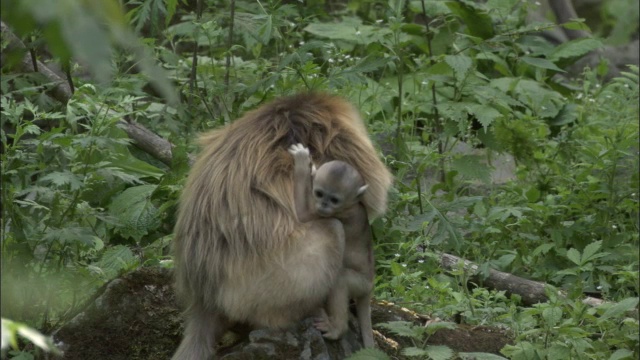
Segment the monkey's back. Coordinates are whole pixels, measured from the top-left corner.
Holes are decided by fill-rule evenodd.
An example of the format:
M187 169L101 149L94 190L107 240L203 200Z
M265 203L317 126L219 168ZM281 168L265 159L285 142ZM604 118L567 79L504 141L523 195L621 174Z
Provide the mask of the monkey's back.
M257 307L256 300L245 299L253 294L259 297L261 289L258 283L277 272L279 262L287 261L287 254L299 247L308 227L296 222L292 193L292 161L286 150L292 143L304 143L310 148L317 162L338 159L354 165L371 187L363 200L371 213L377 215L385 211L386 195L392 177L377 157L361 121L353 107L341 99L326 95L304 94L277 100L247 114L228 126L205 133L200 140L202 148L188 178L181 199L174 241L176 283L178 294L187 302L197 302L208 307L238 314L259 312L245 307ZM290 302L304 301L304 293L300 299L278 299L278 305L291 306ZM227 309L235 301L238 309Z

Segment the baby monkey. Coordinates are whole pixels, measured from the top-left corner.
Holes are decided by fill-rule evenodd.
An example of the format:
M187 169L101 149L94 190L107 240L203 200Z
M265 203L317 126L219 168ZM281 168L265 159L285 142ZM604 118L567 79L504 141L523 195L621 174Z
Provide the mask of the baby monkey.
M288 148L294 159L294 200L297 217L302 223L318 218L336 218L343 224L345 235L345 245L342 272L339 276L335 286L330 292L324 308L314 323L315 327L322 332L324 337L335 340L342 336L348 327L348 308L350 299L354 299L364 347L374 347L371 319L370 300L373 288L374 266L372 243L372 235L366 209L360 200L368 186L358 171L347 163L336 160L325 163L316 170L311 161L308 149L301 144L295 144Z

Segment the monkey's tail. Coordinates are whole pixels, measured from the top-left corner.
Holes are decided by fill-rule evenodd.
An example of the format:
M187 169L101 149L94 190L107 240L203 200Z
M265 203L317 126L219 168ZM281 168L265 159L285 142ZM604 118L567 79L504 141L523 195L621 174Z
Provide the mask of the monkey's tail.
M374 340L372 328L371 315L371 306L370 302L371 296L364 296L356 300L356 311L358 320L363 342L364 348L374 348Z
M228 328L228 321L220 316L216 314L196 306L192 306L187 313L183 338L181 343L171 360L205 360L212 359L214 354L214 348L216 343Z

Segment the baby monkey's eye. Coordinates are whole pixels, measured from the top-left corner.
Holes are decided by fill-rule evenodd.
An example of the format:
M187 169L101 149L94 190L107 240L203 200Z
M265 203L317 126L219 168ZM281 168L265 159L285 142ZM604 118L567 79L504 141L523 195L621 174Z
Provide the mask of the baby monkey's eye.
M315 197L318 198L323 198L323 194L324 195L322 191L320 190L315 190L314 193Z
M329 199L332 204L334 205L338 204L339 200L337 198L333 197L332 197Z

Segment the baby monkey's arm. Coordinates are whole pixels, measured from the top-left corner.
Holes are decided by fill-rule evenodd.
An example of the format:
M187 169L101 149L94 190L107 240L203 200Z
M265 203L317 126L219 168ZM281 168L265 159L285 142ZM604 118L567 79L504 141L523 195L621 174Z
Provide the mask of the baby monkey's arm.
M311 184L312 178L311 173L312 171L311 166L312 166L308 148L301 144L293 144L288 150L294 159L294 201L296 213L299 221L302 222L306 222L314 218L311 208Z

